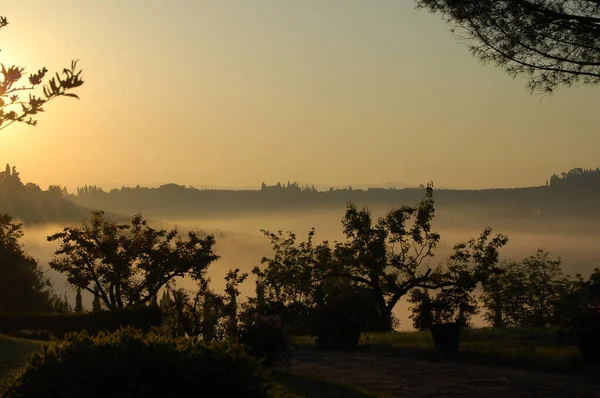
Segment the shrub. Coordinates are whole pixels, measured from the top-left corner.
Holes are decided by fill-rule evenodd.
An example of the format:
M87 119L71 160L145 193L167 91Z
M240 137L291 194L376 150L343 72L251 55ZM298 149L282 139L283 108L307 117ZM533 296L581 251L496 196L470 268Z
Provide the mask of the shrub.
M171 339L152 334L144 335L139 331L127 327L112 334L99 333L95 338L84 333L70 334L62 341L55 340L33 356L21 374L14 379L4 396L18 398L51 396L70 397L139 397L148 396L171 397L187 396L194 390L198 396L229 397L241 396L248 397L267 397L265 379L261 374L258 362L246 355L241 347L222 343L207 343L195 338L183 339Z
M595 269L587 281L581 275L577 275L575 280L572 284L570 291L565 295L559 305L559 313L562 317L563 321L562 330L564 335L570 340L576 343L580 351L584 363L595 364L600 364L600 355L597 354L600 350L600 269Z
M294 303L285 304L281 302L266 302L259 305L255 302L251 304L255 311L257 311L263 315L275 316L281 319L283 326L288 334L292 336L302 336L310 334L312 331L314 322L313 317L313 309L309 306L305 304L296 302Z
M315 334L317 347L325 349L348 349L355 348L360 340L361 328L356 318L350 314L345 313L338 311L332 306L328 306L320 309L317 314L317 322Z
M147 332L154 326L161 325L162 315L160 308L153 306L142 306L106 311L95 312L80 314L0 314L0 333L15 335L27 330L43 331L50 335L61 338L68 332L78 332L86 330L91 336L101 331L108 331L113 332L122 327L130 326Z
M281 318L276 315L261 314L258 310L249 310L241 314L239 321L238 333L239 333L238 341L246 347L249 354L254 357L261 358L265 366L275 366L289 363L291 344L290 338L284 325Z
M313 334L316 338L316 343L319 348L330 349L350 349L357 346L360 338L361 333L365 329L358 312L351 302L351 299L345 298L346 299L329 300L329 302L318 307L315 312L315 329Z
M415 289L410 292L409 302L412 304L410 317L413 321L413 326L419 330L426 330L437 324L455 323L465 328L470 326L470 319L472 315L477 313L477 303L468 290L464 289L459 286L454 286L441 290L433 298L426 289Z

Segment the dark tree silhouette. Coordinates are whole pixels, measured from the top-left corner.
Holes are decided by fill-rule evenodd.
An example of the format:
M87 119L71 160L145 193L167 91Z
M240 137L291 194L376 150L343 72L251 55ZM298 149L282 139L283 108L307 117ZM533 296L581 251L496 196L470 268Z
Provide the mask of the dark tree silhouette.
M99 294L97 290L98 289L95 289L95 293L93 297L92 307L92 311L95 312L101 311L102 310L102 306L99 298Z
M203 280L207 267L219 257L214 253L215 239L210 235L203 239L199 238L194 232L189 232L187 239L183 239L175 228L169 231L153 229L140 214L134 216L129 224L120 224L104 219L103 212L94 212L92 221L77 228L69 227L60 232L48 237L48 241L58 241L60 246L50 264L52 269L66 274L69 283L98 297L105 308L112 309L135 305L148 304L164 285L179 277L190 277L195 280Z
M336 242L332 248L326 240L317 245L313 244L314 228L309 231L307 241L297 244L295 235L263 231L271 241L274 255L261 261L268 267L254 269L253 273L257 276L257 297L268 302L280 302L286 305L299 304L310 306L319 301L318 296L333 287L324 283L337 284L341 281L351 282L345 288L360 288L369 292L379 315L377 330L388 331L392 329L393 323L392 311L400 300L416 288L429 289L451 288L466 279L470 285L464 289L472 289L490 273L497 261L499 249L506 244L507 238L500 234L491 238L491 228L485 229L478 239L456 245L449 266L445 268L441 265L432 267L430 263L440 238L439 234L431 230L434 213L433 184L428 184L425 197L415 206L405 206L389 211L384 217L374 220L368 208L359 209L352 203L348 204L342 223L346 238L344 242Z
M77 68L77 61L72 61L70 68L63 68L62 75L58 73L44 84L48 69L44 67L35 73L29 75L27 83L20 83L24 76L25 68L21 66L6 66L1 63L0 90L0 131L15 122L21 122L31 125L36 125L38 121L34 119L37 114L44 111L43 106L48 102L60 96L79 98L71 90L82 85L83 81L81 77L82 71ZM0 29L9 25L6 17L0 16ZM43 95L36 95L30 92L35 91L39 86L43 86ZM25 92L30 93L28 99L22 99L21 94Z
M76 292L76 296L74 312L77 313L83 313L84 311L82 298L81 289L79 288L77 288Z
M0 312L67 312L68 304L59 296L54 293L50 280L46 276L36 260L26 253L19 241L23 235L21 224L13 223L11 217L7 215L0 215Z
M532 92L551 93L558 85L569 86L576 84L597 84L600 80L600 2L596 0L416 0L418 8L427 9L431 12L442 14L445 20L459 30L451 29L457 36L465 41L472 53L484 63L491 62L501 67L512 76L523 75L529 78L529 87Z
M562 272L560 258L552 259L549 253L543 249L539 249L535 255L524 259L520 262L507 261L497 268L499 272L493 275L484 287L481 299L486 312L483 317L495 327L534 327L557 326L560 319L558 312L558 306L571 285L571 281Z

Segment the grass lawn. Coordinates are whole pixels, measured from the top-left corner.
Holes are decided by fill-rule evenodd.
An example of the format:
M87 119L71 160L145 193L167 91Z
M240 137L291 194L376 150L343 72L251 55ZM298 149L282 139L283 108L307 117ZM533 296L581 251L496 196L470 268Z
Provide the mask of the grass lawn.
M30 354L41 347L41 343L34 341L18 339L8 337L0 335L0 393L4 390L6 382L24 365Z
M577 347L572 346L560 347L555 344L556 330L551 328L532 329L522 328L507 328L503 329L481 328L483 329L462 330L460 351L454 359L483 363L490 363L528 369L551 371L565 371L576 369L580 363L580 355ZM429 331L422 332L400 332L367 334L361 338L359 350L391 352L413 353L427 357L435 357L432 338ZM293 342L299 347L307 348L314 347L314 341L308 337L296 337Z
M377 394L371 393L349 386L333 382L293 374L283 371L275 371L272 376L272 387L270 395L277 398L294 398L309 397L314 398L337 397L360 398L377 397ZM41 347L42 343L34 341L12 338L0 335L0 394L5 390L6 384L26 362L29 355Z

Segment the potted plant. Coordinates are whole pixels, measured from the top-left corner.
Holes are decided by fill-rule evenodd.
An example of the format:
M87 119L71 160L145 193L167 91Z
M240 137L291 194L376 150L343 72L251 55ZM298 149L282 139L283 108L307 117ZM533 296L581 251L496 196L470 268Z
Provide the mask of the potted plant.
M459 285L438 290L435 296L431 296L428 290L422 289L416 289L412 291L408 301L413 304L411 318L415 327L420 330L430 330L436 351L449 354L459 351L461 329L468 327L471 316L477 313L477 305L469 290Z

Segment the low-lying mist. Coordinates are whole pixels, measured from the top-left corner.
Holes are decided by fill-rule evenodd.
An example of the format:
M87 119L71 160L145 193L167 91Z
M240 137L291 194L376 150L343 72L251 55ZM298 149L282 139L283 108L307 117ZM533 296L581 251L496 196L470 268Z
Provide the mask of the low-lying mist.
M316 241L328 240L331 242L343 239L341 221L344 214L344 207L334 210L319 210L290 213L265 214L217 218L164 218L159 214L145 214L146 217L157 222L160 227L165 228L176 226L183 232L190 230L201 230L215 235L217 240L217 253L222 257L210 267L209 272L214 290L221 291L224 286L223 278L229 269L238 268L245 272L260 264L261 257L271 255L271 247L267 238L261 233L261 228L275 232L279 230L296 232L298 241L302 241L312 226L316 229ZM586 275L595 267L600 266L600 253L596 248L600 234L578 233L569 221L565 220L563 229L560 223L553 223L552 227L540 232L527 231L516 222L501 229L494 229L494 233L503 233L508 235L509 243L501 252L502 258L518 260L534 254L537 249L542 247L549 251L553 257L560 257L563 261L563 271L572 275L579 273ZM433 223L434 230L441 234L441 241L432 264L437 264L449 255L454 244L478 236L483 229L488 226L494 227L493 222L489 224L483 216L480 220L469 220L468 227L444 226L444 214L437 214L442 221ZM47 241L47 236L64 229L64 225L53 224L25 228L24 244L25 250L47 268L48 263L52 258L58 243ZM49 269L48 274L54 282L56 291L60 294L66 293L71 303L74 303L74 290L66 284L66 277ZM397 307L395 312L401 323L400 329L411 329L412 325L408 316L408 304L402 300ZM243 296L254 295L254 279L250 278L241 288ZM380 216L389 208L373 208L373 218ZM194 288L193 281L183 280L178 285L188 288ZM91 301L90 295L84 295L84 304L89 308ZM482 325L481 319L477 318L474 323Z

